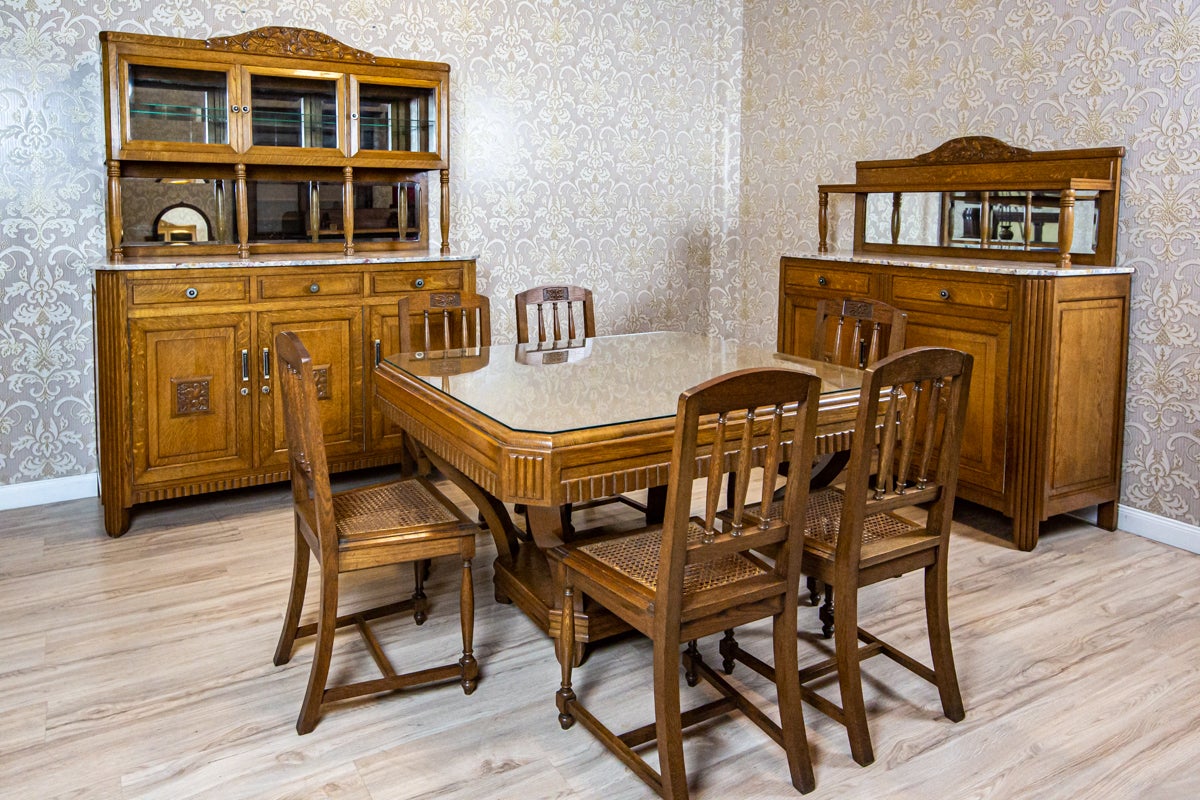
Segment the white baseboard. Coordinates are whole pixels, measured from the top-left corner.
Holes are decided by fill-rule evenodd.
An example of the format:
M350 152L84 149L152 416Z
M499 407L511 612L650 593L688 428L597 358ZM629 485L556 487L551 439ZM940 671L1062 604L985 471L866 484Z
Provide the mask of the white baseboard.
M98 473L90 473L83 475L41 480L0 486L0 510L19 508L98 496Z
M1139 509L1123 505L1118 505L1118 522L1120 530L1185 550L1189 552L1200 554L1200 527L1167 518ZM1077 512L1071 515L1094 524L1096 520L1095 507Z

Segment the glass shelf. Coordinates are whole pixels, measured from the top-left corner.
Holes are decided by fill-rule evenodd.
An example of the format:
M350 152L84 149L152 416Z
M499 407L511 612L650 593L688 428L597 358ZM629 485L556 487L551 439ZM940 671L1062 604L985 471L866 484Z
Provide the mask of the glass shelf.
M130 64L128 74L129 139L134 140L229 145L227 73L215 71Z
M254 146L268 146L310 148L338 148L338 125L337 80L258 75L251 75L251 116L252 142Z
M432 88L398 86L360 82L358 88L359 118L359 146L360 150L403 152L434 152L437 148L437 135L436 90Z

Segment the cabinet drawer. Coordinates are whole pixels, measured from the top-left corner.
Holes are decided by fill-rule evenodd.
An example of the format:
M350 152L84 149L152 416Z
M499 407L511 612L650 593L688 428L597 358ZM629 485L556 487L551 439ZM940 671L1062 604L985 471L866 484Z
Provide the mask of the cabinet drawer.
M248 299L248 283L246 278L224 278L141 280L130 281L130 297L133 305L143 305L173 303L199 303L232 301L243 302Z
M264 300L310 297L345 296L360 296L362 292L362 282L360 273L339 275L284 275L264 276L259 278L259 296Z
M1006 311L1010 305L1010 287L1002 285L935 278L895 276L892 282L892 294L895 305L903 309L906 303L933 303L958 308Z
M372 277L372 294L390 294L434 290L459 290L463 288L463 273L461 269L432 269L398 272L375 273Z
M871 294L871 275L867 273L834 269L815 269L807 267L788 267L786 274L786 286L792 288L829 292L841 295L865 296Z

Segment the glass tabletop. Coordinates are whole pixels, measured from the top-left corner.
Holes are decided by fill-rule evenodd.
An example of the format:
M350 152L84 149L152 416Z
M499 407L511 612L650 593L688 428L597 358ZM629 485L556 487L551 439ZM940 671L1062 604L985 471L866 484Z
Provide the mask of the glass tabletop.
M720 375L747 368L778 367L816 374L822 379L822 394L860 388L863 374L860 370L779 354L771 350L700 335L673 331L605 336L541 344L508 344L458 350L393 354L384 358L389 364L425 382L476 411L513 430L546 434L671 417L675 416L680 392Z

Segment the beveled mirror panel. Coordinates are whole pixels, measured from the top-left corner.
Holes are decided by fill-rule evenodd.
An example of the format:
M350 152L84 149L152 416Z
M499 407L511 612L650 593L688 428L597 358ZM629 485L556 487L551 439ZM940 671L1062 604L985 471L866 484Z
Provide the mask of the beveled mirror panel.
M1046 252L1057 252L1060 240L1060 193L1056 191L956 191L940 192L868 193L866 199L865 243L872 244ZM1097 202L1098 192L1076 192L1070 253L1095 254L1100 221Z
M136 247L150 245L233 244L235 227L232 181L212 179L121 178L123 245Z

